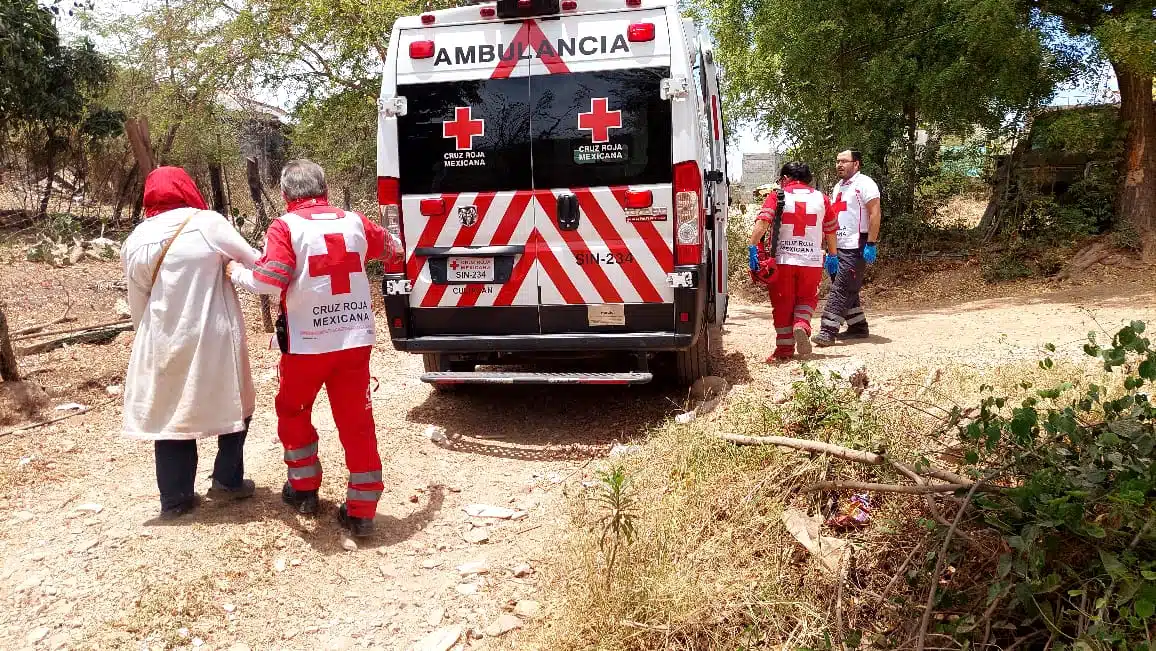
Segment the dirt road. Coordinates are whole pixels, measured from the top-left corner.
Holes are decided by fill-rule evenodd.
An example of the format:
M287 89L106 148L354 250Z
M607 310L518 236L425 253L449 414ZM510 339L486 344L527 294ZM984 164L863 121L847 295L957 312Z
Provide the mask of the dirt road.
M650 426L679 411L683 396L658 386L635 388L529 388L478 390L461 395L438 395L417 381L421 360L378 345L371 364L379 386L373 397L387 481L375 537L356 551L345 550L333 517L344 487L343 463L327 401L320 399L313 418L322 436L325 511L314 520L290 514L278 499L284 473L272 410L276 360L250 311L254 374L260 395L246 450L247 473L259 484L256 498L240 505L206 504L192 516L164 526L153 520L158 507L150 446L119 437L120 407L105 387L121 384L128 353L128 336L106 346L81 346L20 360L32 380L48 387L54 405L72 401L101 407L86 415L0 439L0 648L407 649L439 629L461 626L470 647L516 647L517 631L491 638L501 614L506 625L533 620L533 604L521 604L517 620L509 612L517 600L533 600L539 591L537 566L567 518L566 498L616 442L638 441ZM939 363L990 364L1033 355L1047 341L1074 355L1088 330L1140 317L1156 322L1156 286L1151 278L1063 289L1035 286L995 298L942 306L935 295L880 299L870 305L873 339L819 352L815 361L832 365L861 360L875 368L874 377ZM82 268L50 273L34 265L7 266L0 285L14 329L51 318L68 292L81 323L100 320L113 312L119 269L115 263L87 263ZM765 305L735 304L718 363L732 384L785 384L798 365L766 366L770 312ZM463 510L474 503L518 510L517 519L473 518ZM202 444L198 489L204 490L214 448ZM424 435L430 425L445 427L451 442L437 446Z

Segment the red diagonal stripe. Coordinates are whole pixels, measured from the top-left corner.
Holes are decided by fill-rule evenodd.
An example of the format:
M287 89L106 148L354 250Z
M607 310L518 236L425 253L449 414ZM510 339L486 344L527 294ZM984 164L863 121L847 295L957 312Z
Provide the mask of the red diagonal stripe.
M548 40L540 28L534 20L529 19L524 21L506 49L507 59L501 59L491 75L491 79L505 79L510 77L514 69L524 60L520 56L528 50L536 50L537 46ZM546 67L551 74L564 74L569 72L568 65L555 53L542 55L538 57ZM517 55L511 57L510 53Z
M629 247L618 232L590 189L575 189L574 191L580 206L612 254L631 254ZM622 262L620 266L644 302L653 303L662 303L662 297L636 258L631 262Z
M673 254L669 243L665 241L655 224L651 222L630 222L639 234L659 264L662 270L666 272L673 272ZM610 188L613 194L620 205L625 211L627 187ZM668 215L668 219L675 219L675 215Z
M448 217L449 211L439 217L430 217L414 245L414 250L419 247L425 247L432 246L443 229ZM425 259L411 254L407 263L407 275L410 280L416 281ZM456 195L444 194L440 198L450 206L456 201Z
M599 295L602 301L609 303L623 303L622 299L601 266L596 264L579 265L591 281ZM593 255L591 251L577 231L563 230L558 227L558 232L573 254L585 256ZM556 198L551 191L543 190L535 193L539 203L543 208L546 218L557 227L557 209Z
M494 306L508 306L512 304L533 265L536 258L536 244L537 232L533 231L527 241L525 251L513 268L509 281L505 283L495 299Z
M437 240L448 221L450 215L454 213L454 208L460 195L443 195L442 199L446 206L446 211L440 216L431 218L423 232L418 245L423 247L435 245ZM438 307L449 285L433 283L431 278L431 283L426 293L421 300L419 307ZM427 237L430 227L435 221L439 223L438 229ZM423 257L421 263L426 262ZM416 278L416 274L409 277ZM418 268L420 272L420 263Z
M532 191L518 191L503 217L492 239L492 244L496 246L504 246L509 244L533 196Z
M490 243L495 246L503 246L508 244L524 214L532 196L531 191L517 191L506 210ZM474 307L482 294L480 285L473 291L474 286L469 286L458 299L457 307ZM532 256L527 253L523 255L521 260L532 264ZM513 274L507 284L512 283L514 279ZM511 274L518 272L517 265ZM490 196L491 204L494 196ZM527 272L523 270L523 278ZM513 292L516 296L517 287ZM485 208L489 210L489 203ZM476 233L478 229L471 229ZM479 217L479 228L481 222Z
M536 259L558 290L566 304L585 304L584 300L576 287L569 278L566 272L544 239L536 229L531 238L534 246Z

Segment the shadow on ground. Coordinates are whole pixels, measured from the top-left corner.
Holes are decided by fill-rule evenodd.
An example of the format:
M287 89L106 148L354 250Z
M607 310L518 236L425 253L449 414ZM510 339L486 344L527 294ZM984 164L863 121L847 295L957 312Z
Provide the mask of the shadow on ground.
M339 504L323 499L317 514L313 516L298 515L281 501L280 487L261 487L251 499L235 502L203 500L193 512L172 520L150 519L143 524L150 527L171 527L232 525L253 522L280 520L314 550L327 556L346 552L341 544L343 533L337 519ZM371 549L396 545L410 539L436 518L444 503L446 490L442 485L429 486L428 496L416 510L401 518L380 513L375 516L376 531L373 536L357 541L360 549Z

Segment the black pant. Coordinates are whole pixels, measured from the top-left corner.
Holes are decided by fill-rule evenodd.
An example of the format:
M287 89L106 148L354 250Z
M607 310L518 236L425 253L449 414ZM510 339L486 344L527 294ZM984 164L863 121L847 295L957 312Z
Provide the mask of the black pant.
M197 440L156 440L155 445L156 472L162 510L166 510L180 506L194 499L194 485L198 459ZM217 437L218 447L212 478L227 488L240 488L244 477L243 447L251 419L245 419L245 428L241 431Z
M868 332L867 320L860 301L860 293L866 269L866 263L863 257L863 252L866 245L867 233L861 233L859 248L838 250L839 270L832 284L821 319L822 332L832 335L836 334L845 321L848 325L848 332Z

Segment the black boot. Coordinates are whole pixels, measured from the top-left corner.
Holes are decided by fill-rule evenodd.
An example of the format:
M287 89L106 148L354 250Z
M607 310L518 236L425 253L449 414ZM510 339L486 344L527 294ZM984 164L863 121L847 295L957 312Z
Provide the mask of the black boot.
M370 536L374 533L374 520L371 518L361 518L348 516L346 504L343 503L339 508L338 517L339 522L342 527L350 530L351 534L355 537L362 538Z
M284 502L292 507L299 513L307 515L312 515L317 513L319 507L318 490L306 491L297 491L287 482L283 485L282 498Z
M850 327L845 331L835 334L836 339L842 341L849 340L866 339L870 337L870 333L868 327Z

